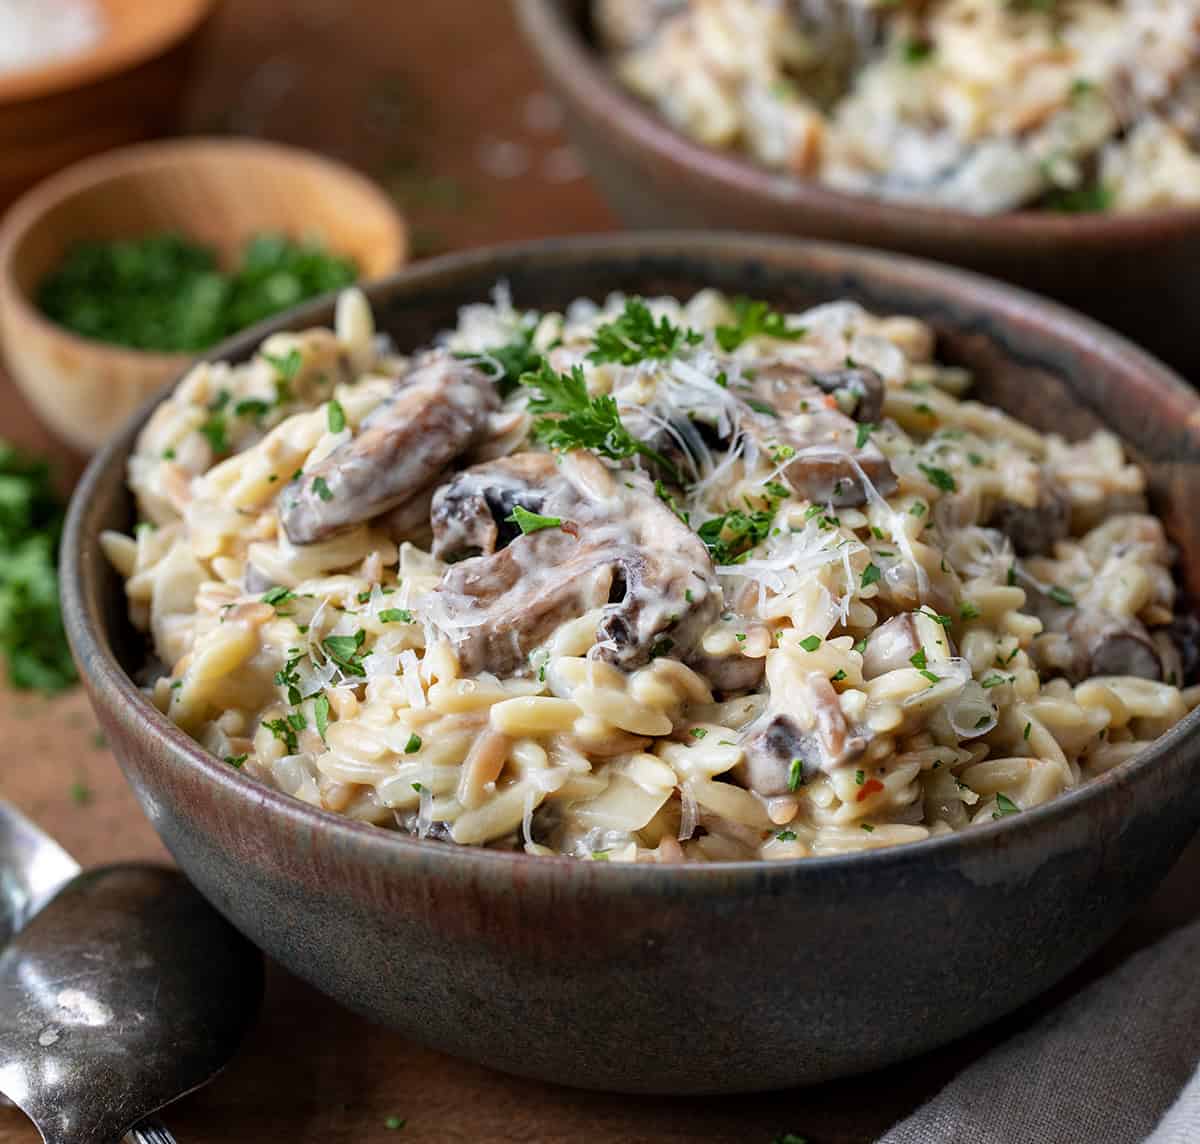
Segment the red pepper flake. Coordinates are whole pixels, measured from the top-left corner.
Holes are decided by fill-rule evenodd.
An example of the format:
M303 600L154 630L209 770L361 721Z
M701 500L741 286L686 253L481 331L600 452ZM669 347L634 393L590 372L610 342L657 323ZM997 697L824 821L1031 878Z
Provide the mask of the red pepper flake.
M575 522L568 520L564 520L560 526L561 531L577 539L579 538L579 529Z
M856 801L861 802L874 793L884 790L884 785L880 780L872 778L865 783L858 792L856 796Z
M839 409L838 404L833 395L826 395L823 399L823 403L827 408L835 411Z

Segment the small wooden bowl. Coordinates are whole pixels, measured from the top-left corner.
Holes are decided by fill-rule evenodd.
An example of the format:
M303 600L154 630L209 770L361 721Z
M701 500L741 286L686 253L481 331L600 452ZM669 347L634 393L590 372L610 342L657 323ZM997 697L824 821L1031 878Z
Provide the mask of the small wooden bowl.
M103 34L93 47L60 60L0 76L0 205L5 205L42 178L82 158L113 148L162 136L174 128L196 46L216 0L98 0L104 23Z
M204 139L138 146L88 160L37 186L12 208L0 229L0 333L8 369L40 417L57 435L86 452L100 446L148 397L185 370L189 356L137 351L82 338L43 317L32 301L40 283L76 241L176 232L216 248L223 263L233 263L250 236L267 231L320 239L331 251L354 258L365 281L392 272L406 261L407 237L404 221L388 197L369 180L341 164L304 151L273 144L229 139Z

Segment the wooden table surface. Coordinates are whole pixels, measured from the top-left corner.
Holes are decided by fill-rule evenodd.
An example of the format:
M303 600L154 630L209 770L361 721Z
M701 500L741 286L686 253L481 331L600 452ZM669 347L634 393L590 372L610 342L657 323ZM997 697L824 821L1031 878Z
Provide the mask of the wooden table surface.
M507 5L498 0L239 0L226 6L212 30L196 80L188 124L192 130L248 132L315 148L354 162L388 186L409 211L420 254L497 240L609 228L615 225L557 132L555 108L539 91L534 66L516 38ZM182 1144L384 1141L388 1140L621 1144L697 1141L765 1144L790 1131L816 1144L864 1144L933 1093L965 1064L1100 970L1200 911L1200 846L1194 845L1159 892L1103 953L1054 994L981 1035L887 1072L812 1089L738 1098L653 1099L581 1093L511 1078L431 1052L342 1010L277 967L271 967L262 1018L236 1063L211 1086L177 1104L166 1118ZM169 860L121 778L79 690L52 700L7 691L0 694L0 791L56 836L85 865L131 858ZM81 461L53 443L0 375L0 435L58 455L66 481L77 475ZM13 1109L0 1109L0 1144L33 1144L37 1135ZM408 1121L401 1131L387 1128L391 1116Z

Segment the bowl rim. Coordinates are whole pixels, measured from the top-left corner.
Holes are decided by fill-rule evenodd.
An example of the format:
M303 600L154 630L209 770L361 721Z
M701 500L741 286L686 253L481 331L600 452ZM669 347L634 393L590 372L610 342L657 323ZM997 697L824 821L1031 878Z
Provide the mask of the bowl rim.
M22 68L0 78L0 106L25 102L58 94L104 80L122 71L130 70L168 51L196 31L214 11L218 0L173 0L168 20L156 29L156 35L139 37L116 46L105 33L89 49L28 68ZM107 6L101 3L102 14L107 15Z
M606 126L628 152L652 152L694 180L719 187L724 193L766 201L774 208L816 213L850 226L863 224L928 241L951 240L998 249L1014 244L1071 243L1091 247L1138 244L1169 238L1181 228L1200 229L1200 207L1172 206L1125 212L1061 213L1024 209L985 216L951 208L893 202L868 193L839 190L810 179L760 165L736 150L723 150L696 142L671 126L649 106L619 84L565 10L564 0L515 0L524 35L555 84Z
M521 879L554 878L567 869L606 867L605 880L614 887L663 879L729 886L744 880L901 874L915 864L957 868L969 858L999 861L1014 845L1031 845L1103 803L1124 805L1161 770L1193 768L1200 762L1200 707L1192 711L1140 753L1037 807L946 835L864 851L790 859L755 859L707 863L587 863L571 857L432 843L317 808L255 780L219 760L160 712L119 664L113 651L95 582L106 561L97 544L84 546L104 505L97 500L98 489L122 473L116 488L123 489L126 462L144 423L175 386L157 393L92 459L70 501L60 552L60 589L65 630L94 706L131 726L133 734L162 748L153 766L192 767L247 813L273 814L307 838L321 829L330 846L359 848L384 864L441 864L449 871L485 873L519 865ZM1054 302L977 274L909 256L833 243L738 232L646 231L513 242L444 255L405 268L364 288L369 299L414 296L465 277L502 279L514 267L574 265L593 259L677 258L682 254L740 263L783 255L796 267L811 254L837 255L862 280L887 267L943 292L958 291L969 311L1003 319L1017 313L1055 341L1106 358L1127 372L1141 372L1181 403L1181 415L1200 428L1200 398L1176 374L1125 338ZM240 333L196 360L243 360L266 335L330 320L334 303L329 297L312 301Z
M247 156L314 168L350 187L363 201L374 200L380 219L389 218L393 229L392 272L404 265L409 253L408 227L404 214L372 179L352 166L324 154L278 142L246 137L204 135L134 144L85 158L44 179L21 195L0 220L0 305L10 307L17 319L76 352L105 357L117 368L181 369L200 357L196 354L141 350L79 335L45 316L16 281L13 263L19 249L31 230L40 224L48 212L67 201L123 177L165 167L206 154L225 152L234 162Z

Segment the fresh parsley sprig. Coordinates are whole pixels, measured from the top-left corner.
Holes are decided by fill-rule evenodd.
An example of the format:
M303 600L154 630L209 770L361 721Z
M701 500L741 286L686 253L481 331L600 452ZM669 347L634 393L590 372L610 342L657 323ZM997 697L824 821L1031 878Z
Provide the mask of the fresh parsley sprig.
M754 300L740 295L732 301L735 320L734 325L719 325L715 332L716 341L724 351L731 352L752 337L763 336L792 341L802 339L807 331L802 327L788 327L786 315L772 309L767 302Z
M594 363L614 363L622 365L632 365L645 360L665 360L671 358L685 346L699 344L703 339L702 334L684 327L673 325L665 315L656 322L651 311L643 299L635 297L627 300L622 313L612 321L599 326L593 337L593 348L588 355L588 360Z
M654 449L634 437L622 423L616 402L609 394L592 397L588 394L582 367L575 365L566 373L558 373L544 359L537 370L523 374L519 382L535 393L528 403L529 412L539 416L533 426L534 436L554 451L564 451L585 448L613 460L622 460L637 454L653 461L678 480L678 473L674 465Z

